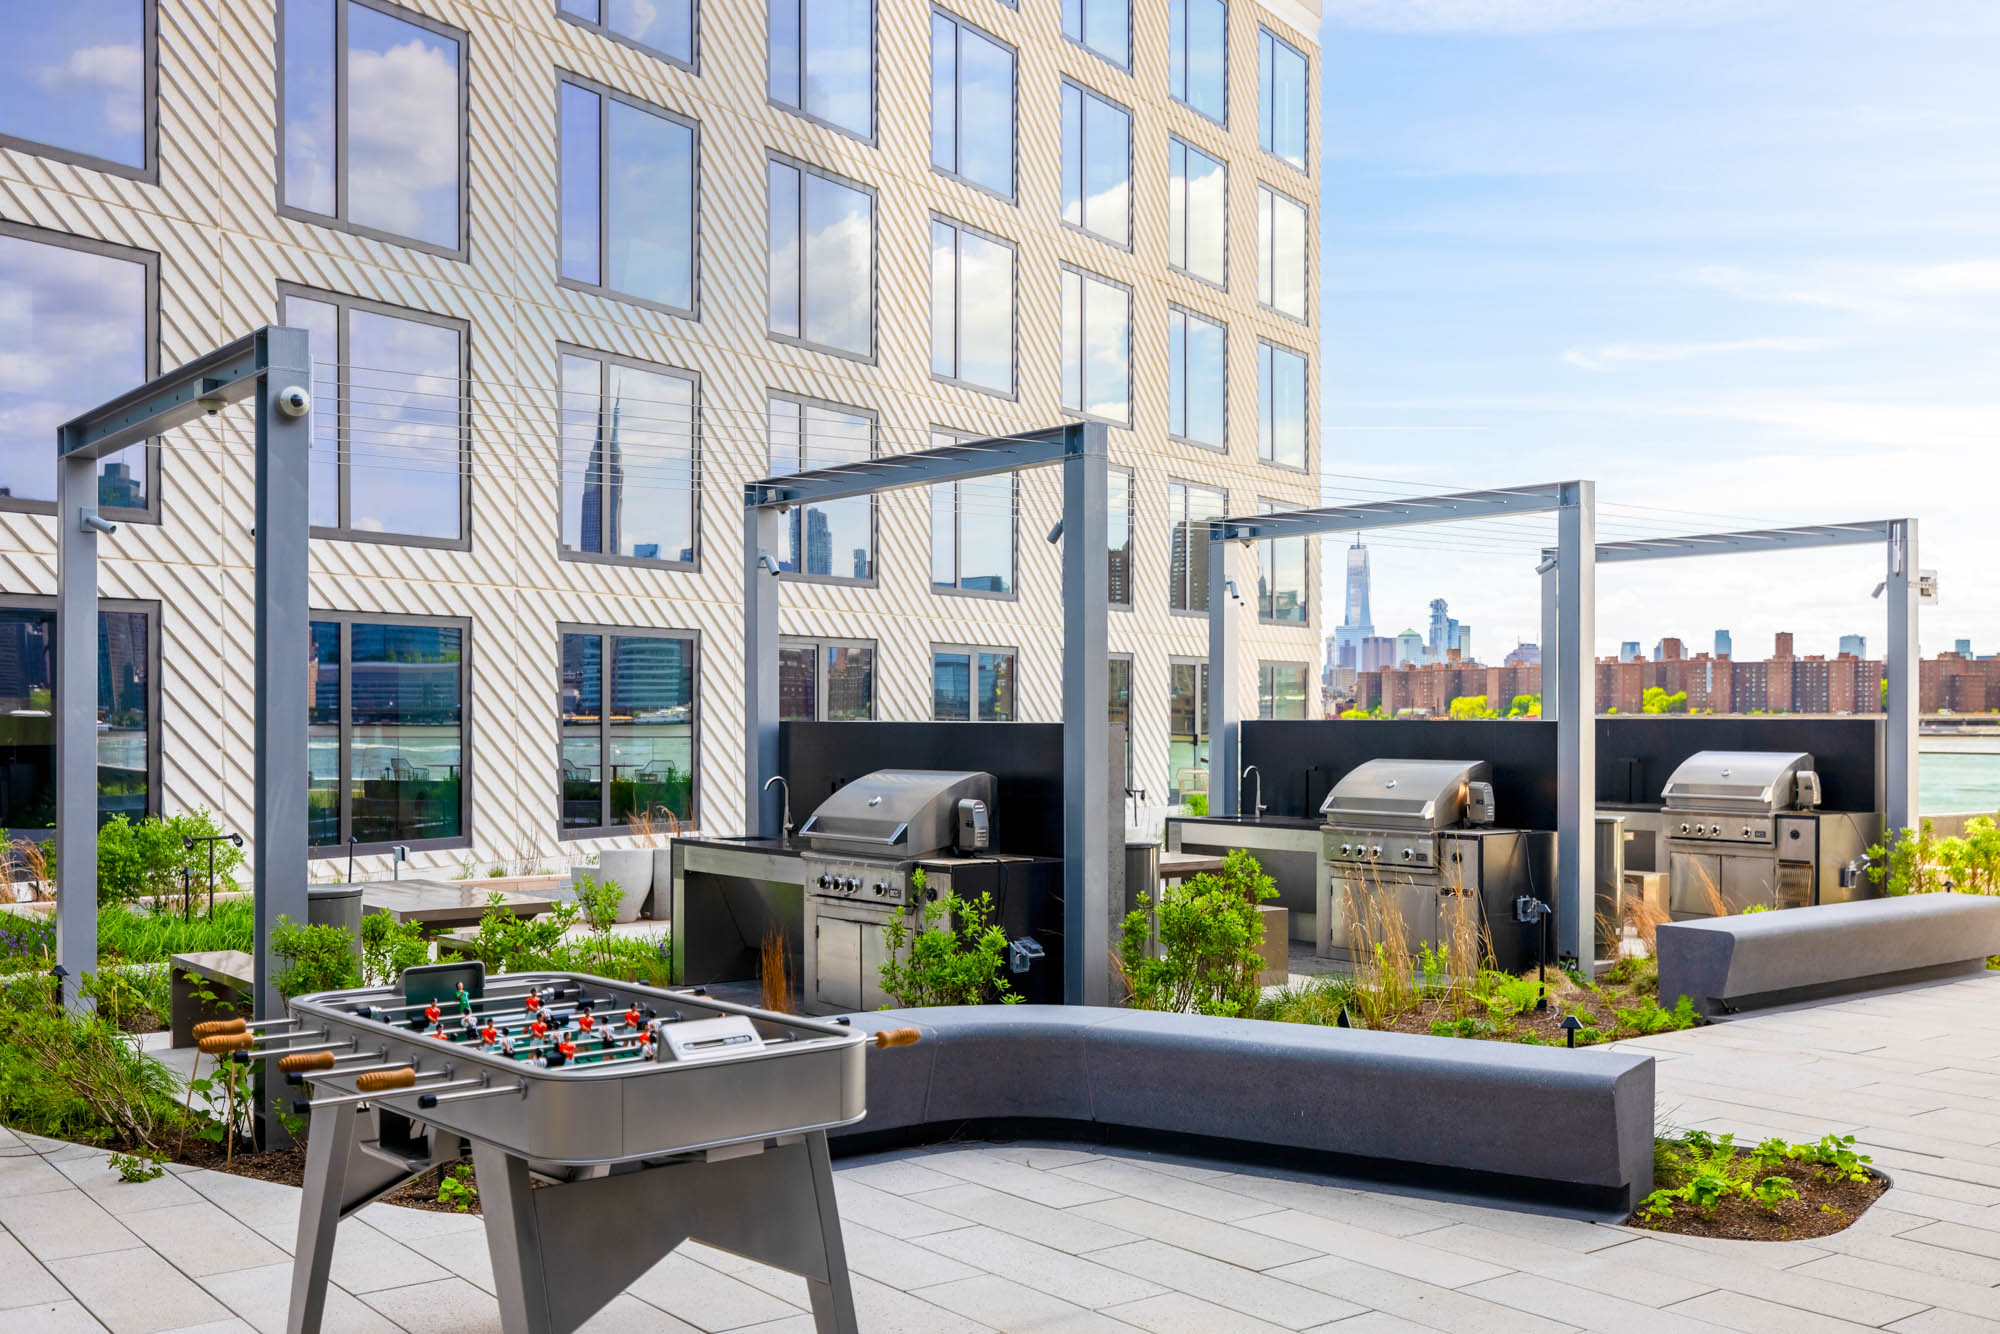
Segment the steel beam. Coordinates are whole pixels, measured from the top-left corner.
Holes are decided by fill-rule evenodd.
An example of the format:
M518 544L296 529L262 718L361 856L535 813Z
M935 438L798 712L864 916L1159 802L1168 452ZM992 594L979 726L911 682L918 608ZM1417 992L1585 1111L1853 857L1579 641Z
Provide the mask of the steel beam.
M1914 517L1891 522L1887 545L1886 598L1888 629L1886 661L1885 847L1904 829L1914 827L1917 820L1919 670L1918 625L1920 598L1918 526Z
M1230 596L1229 554L1232 545L1218 536L1216 525L1210 525L1207 546L1208 577L1207 582L1209 629L1207 719L1210 813L1218 816L1238 814L1240 767L1240 724L1234 648L1240 637L1240 611L1237 598ZM1195 545L1189 540L1190 556Z
M1630 540L1596 544L1596 560L1603 563L1822 548L1880 543L1890 539L1895 519L1840 524L1761 529Z
M1551 552L1537 569L1541 584L1540 678L1541 692L1541 718L1545 721L1556 721L1558 717L1561 671L1560 655L1556 651L1560 630L1560 582L1556 558Z
M98 692L98 534L84 523L85 516L96 517L97 461L81 451L58 459L57 514L58 574L53 712L56 731L57 962L63 974L60 986L62 1004L76 1010L91 1008L80 992L85 975L97 970Z
M746 504L753 506L810 504L875 494L889 490L967 480L1053 464L1084 449L1084 433L1072 427L1059 427L822 467L753 482L746 487Z
M782 834L782 796L765 787L779 772L779 615L780 581L777 571L783 519L778 509L759 505L748 495L756 489L754 483L746 489L743 539L746 781L745 834L773 838Z
M1107 429L1100 422L1064 427L1063 464L1062 603L1064 610L1063 709L1064 830L1064 1001L1069 1004L1106 1005L1110 1003L1109 869L1111 850L1109 774L1107 472Z
M266 327L160 376L65 423L58 432L58 457L97 459L139 441L148 440L224 404L249 398L268 363L271 327Z
M1554 660L1559 664L1556 697L1558 785L1557 834L1558 953L1575 958L1586 975L1591 970L1594 939L1596 777L1595 770L1595 497L1593 481L1564 483L1558 517L1556 638ZM1544 705L1551 695L1544 681ZM1545 671L1551 655L1544 646Z
M1244 541L1453 522L1503 515L1553 511L1561 506L1564 483L1400 498L1340 506L1226 518L1219 523L1219 537Z

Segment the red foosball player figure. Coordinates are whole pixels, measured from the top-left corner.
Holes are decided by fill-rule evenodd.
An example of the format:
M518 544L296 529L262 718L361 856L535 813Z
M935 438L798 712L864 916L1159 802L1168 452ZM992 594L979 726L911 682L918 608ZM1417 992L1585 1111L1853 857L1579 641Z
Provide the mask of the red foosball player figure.
M538 988L528 993L523 1000L524 1008L531 1013L539 1010L542 1004L542 999Z
M623 1017L626 1025L634 1029L639 1028L641 1021L641 1014L637 1007L628 1008Z
M588 1033L594 1029L595 1021L592 1013L585 1011L577 1018L577 1025L583 1032Z
M566 1061L574 1058L576 1054L576 1047L574 1043L567 1041L559 1041L556 1045L556 1049Z
M483 1046L492 1047L496 1045L500 1036L499 1031L490 1024L480 1029L480 1038Z
M426 1020L433 1024L437 1023L441 1017L442 1011L436 1003L432 1002L426 1006L424 1013Z
M437 1039L449 1043L451 1039L441 1022L439 1023L431 1035Z
M536 1040L544 1039L548 1032L548 1024L538 1015L529 1026L529 1031Z

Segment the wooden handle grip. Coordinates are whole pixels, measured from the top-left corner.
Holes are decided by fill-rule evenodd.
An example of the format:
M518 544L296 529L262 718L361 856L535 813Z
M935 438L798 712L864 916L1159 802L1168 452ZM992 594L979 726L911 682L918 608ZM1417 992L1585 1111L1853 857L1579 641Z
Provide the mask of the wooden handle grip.
M409 1066L393 1070L367 1072L357 1076L355 1082L356 1092L373 1093L412 1088L416 1081L415 1070Z
M239 1051L247 1051L254 1043L255 1037L247 1032L234 1032L213 1034L199 1039L196 1044L199 1051L206 1054L216 1055Z
M191 1031L193 1037L198 1040L205 1037L246 1032L246 1021L241 1018L207 1021L194 1025Z
M332 1068L335 1063L335 1055L331 1050L282 1056L277 1063L280 1072L289 1073L326 1070Z
M879 1048L901 1047L916 1044L921 1040L922 1034L920 1029L914 1026L878 1031L874 1036L875 1045Z

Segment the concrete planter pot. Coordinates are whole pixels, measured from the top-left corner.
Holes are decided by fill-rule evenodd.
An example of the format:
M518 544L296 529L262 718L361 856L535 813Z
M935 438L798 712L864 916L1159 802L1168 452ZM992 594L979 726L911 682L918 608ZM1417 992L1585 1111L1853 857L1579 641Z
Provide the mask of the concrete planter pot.
M671 888L672 884L671 859L671 840L663 840L661 845L651 849L653 860L653 883L655 890L650 916L655 920L664 922L670 920L672 915Z
M595 874L599 883L615 882L620 890L620 901L616 919L620 923L638 920L654 885L654 850L649 848L634 849L609 849L601 852Z

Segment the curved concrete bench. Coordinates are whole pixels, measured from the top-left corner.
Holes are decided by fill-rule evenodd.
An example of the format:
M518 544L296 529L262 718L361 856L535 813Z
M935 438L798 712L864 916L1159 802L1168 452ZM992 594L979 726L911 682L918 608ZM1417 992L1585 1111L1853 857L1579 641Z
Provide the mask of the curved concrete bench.
M2000 953L2000 897L1941 892L1864 900L1660 925L1657 931L1659 1005L1670 1008L1683 994L1691 998L1698 1011L1709 1016L1982 971L1986 957Z
M1630 1211L1651 1189L1655 1074L1648 1056L1097 1007L1020 1006L926 1008L853 1015L850 1022L869 1030L915 1025L925 1033L920 1045L871 1055L865 1121L835 1134L835 1148L854 1151L980 1132L1001 1138L1058 1137L1147 1140L1214 1154Z

